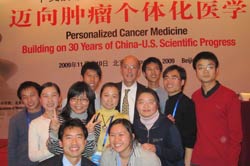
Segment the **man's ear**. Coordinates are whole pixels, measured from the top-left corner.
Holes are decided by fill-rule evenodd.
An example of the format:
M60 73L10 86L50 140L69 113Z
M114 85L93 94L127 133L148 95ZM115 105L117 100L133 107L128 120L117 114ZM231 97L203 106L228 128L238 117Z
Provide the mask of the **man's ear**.
M218 66L215 70L217 71L215 71L216 73L216 78L218 76L219 72L219 68Z
M181 82L181 83L182 88L185 84L185 80L182 79Z
M84 143L85 146L87 144L87 140L85 138Z
M63 147L63 145L61 140L59 140L59 145L62 149Z

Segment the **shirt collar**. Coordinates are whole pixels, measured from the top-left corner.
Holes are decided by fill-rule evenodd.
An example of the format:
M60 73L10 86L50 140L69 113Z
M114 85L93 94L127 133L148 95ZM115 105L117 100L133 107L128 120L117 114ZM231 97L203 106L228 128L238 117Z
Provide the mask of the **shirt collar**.
M216 90L220 87L220 83L217 81L216 80L216 85L211 89L207 92L207 95L205 92L203 89L204 88L201 88L203 97L207 98L213 94L214 94Z
M67 158L64 154L63 157L63 161L62 159L63 165L64 166L71 166L72 164ZM79 161L75 166L81 166L81 158Z
M130 89L130 91L136 90L137 86L137 82L136 82L129 87L127 87L124 83L123 81L122 83L122 91L124 91L126 89Z

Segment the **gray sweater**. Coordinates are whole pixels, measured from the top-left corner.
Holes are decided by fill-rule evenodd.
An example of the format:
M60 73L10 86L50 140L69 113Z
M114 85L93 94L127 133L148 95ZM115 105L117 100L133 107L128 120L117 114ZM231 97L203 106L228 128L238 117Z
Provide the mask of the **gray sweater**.
M34 166L38 165L38 163L32 162L29 160L28 154L28 119L31 120L30 121L38 117L42 114L42 110L36 113L29 113L28 116L29 118L27 119L26 110L22 110L11 118L9 122L8 141L8 165L11 166Z
M128 166L161 166L161 162L159 158L156 155L156 154L150 151L143 150L140 143L135 143L133 147L133 152L129 160ZM117 166L118 158L118 153L111 149L112 148L107 148L103 153L101 159L101 166Z

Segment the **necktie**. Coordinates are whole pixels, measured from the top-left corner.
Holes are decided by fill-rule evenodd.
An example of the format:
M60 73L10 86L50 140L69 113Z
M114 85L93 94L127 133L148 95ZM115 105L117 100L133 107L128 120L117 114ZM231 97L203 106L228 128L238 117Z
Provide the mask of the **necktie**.
M122 113L129 115L129 107L128 96L128 92L131 90L129 89L125 89L125 94L123 99L122 108Z

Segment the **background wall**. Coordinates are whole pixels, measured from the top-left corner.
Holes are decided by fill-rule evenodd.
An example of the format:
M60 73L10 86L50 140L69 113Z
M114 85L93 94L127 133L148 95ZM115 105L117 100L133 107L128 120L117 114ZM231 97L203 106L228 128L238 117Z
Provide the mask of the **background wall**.
M69 86L74 82L81 79L80 73L81 67L86 61L97 61L102 68L104 76L102 82L112 81L116 82L121 80L119 69L119 61L125 56L129 54L135 55L142 61L151 55L157 57L162 61L164 68L172 64L182 65L187 70L188 81L184 92L190 96L200 85L191 66L193 57L200 51L212 51L217 55L220 61L220 68L219 81L237 92L249 92L250 71L249 66L250 62L249 33L250 26L249 1L229 0L206 1L184 0L159 0L149 1L127 0L123 1L117 0L42 0L37 1L31 0L16 1L12 0L1 0L0 5L0 93L0 138L7 138L8 119L19 110L22 106L16 95L16 90L21 82L28 80L36 81L41 84L50 81L56 82L61 88L64 98ZM142 75L138 80L145 84L145 80ZM131 31L141 32L132 36ZM96 35L93 37L89 36L90 32Z

